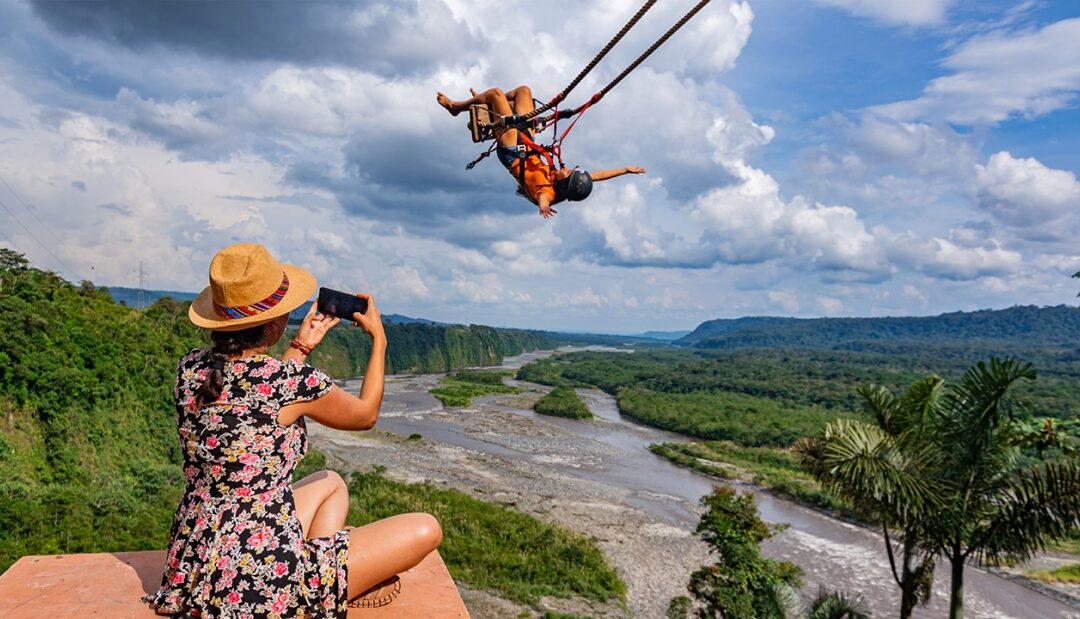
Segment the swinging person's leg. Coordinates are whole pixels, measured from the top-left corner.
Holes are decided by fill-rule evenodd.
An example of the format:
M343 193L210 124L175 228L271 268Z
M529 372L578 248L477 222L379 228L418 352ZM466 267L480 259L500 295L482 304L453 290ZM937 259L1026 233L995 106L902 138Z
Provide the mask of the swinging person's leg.
M531 89L527 85L523 85L505 93L505 95L513 110L514 114L525 114L531 112L535 109L535 104Z
M308 475L293 485L293 494L296 514L301 523L305 538L325 537L343 529L349 506L347 485L337 472L325 470Z
M437 102L455 116L462 111L467 110L470 105L479 104L486 104L491 111L500 116L511 116L514 112L505 94L501 89L492 88L463 101L454 101L441 93L437 93ZM512 148L517 145L518 137L516 129L506 129L497 134L496 139L501 146Z
M429 553L437 548L442 540L442 530L437 520L427 513L407 513L383 519L361 527L350 529L348 556L348 596L350 600L390 577L405 571L421 562Z
M441 92L437 93L437 102L451 114L455 116L468 109L470 105L481 104L486 104L497 114L505 116L513 113L512 109L506 94L500 88L492 88L480 93L476 93L471 97L462 101L454 101Z

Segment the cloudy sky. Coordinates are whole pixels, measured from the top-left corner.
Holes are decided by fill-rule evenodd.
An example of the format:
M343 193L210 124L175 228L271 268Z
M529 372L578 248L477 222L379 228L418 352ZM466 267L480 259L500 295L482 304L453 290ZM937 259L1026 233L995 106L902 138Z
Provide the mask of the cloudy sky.
M750 315L919 315L1025 304L1074 303L1080 259L1080 3L1070 0L717 0L584 118L564 146L568 162L593 170L639 164L649 172L598 185L589 201L567 205L548 222L514 192L514 181L492 158L468 173L463 166L478 153L460 118L452 118L433 101L437 89L460 98L471 88L530 86L544 100L563 87L636 9L639 0L512 2L504 0L444 0L293 3L0 2L0 244L25 252L37 266L102 285L137 285L140 260L150 288L197 291L213 252L233 242L263 242L281 259L309 268L325 286L374 291L384 310L455 322L613 332L691 328L704 319ZM570 98L577 103L602 86L694 2L661 1Z

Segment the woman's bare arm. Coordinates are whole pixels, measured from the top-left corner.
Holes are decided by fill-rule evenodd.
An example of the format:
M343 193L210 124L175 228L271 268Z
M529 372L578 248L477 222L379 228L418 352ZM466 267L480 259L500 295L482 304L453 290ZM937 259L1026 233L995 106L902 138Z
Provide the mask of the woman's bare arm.
M640 174L645 173L645 169L637 166L630 166L622 168L599 171L590 173L591 178L595 181L603 181L618 177L627 174Z
M370 335L372 340L371 353L358 396L353 396L335 385L328 394L316 400L284 406L279 413L279 422L285 425L292 424L299 416L306 416L328 427L346 430L366 430L374 426L378 416L384 391L385 356L387 343L380 314L371 295L359 295L369 301L367 313L353 315L355 322Z
M342 430L366 430L374 427L380 410L383 394L386 341L384 336L379 339L373 338L371 354L359 395L355 397L336 385L328 394L316 400L283 407L279 419L283 423L287 422L280 417L287 414L291 416L290 423L302 415L329 427ZM292 412L293 407L300 409Z

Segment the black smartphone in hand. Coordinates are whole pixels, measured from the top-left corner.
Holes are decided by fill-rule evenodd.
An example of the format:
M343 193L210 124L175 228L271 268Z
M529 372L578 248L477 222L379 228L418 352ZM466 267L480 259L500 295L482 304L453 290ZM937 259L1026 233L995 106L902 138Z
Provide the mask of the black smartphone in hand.
M327 288L321 286L317 302L317 309L320 313L332 315L345 320L352 321L354 313L365 314L368 306L367 300L351 294Z

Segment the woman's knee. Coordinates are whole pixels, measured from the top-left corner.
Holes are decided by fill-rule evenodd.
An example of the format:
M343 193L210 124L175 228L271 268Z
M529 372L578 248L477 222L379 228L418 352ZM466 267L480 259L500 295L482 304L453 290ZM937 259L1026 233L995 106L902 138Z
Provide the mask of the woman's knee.
M332 484L337 489L347 489L347 484L341 475L336 471L327 469L329 470L320 471L326 474L327 483Z
M521 96L532 99L532 93L530 87L526 85L521 85L515 89L518 96Z
M437 548L441 543L443 536L441 526L435 517L427 513L414 513L410 515L413 522L413 533L418 544L433 549Z

